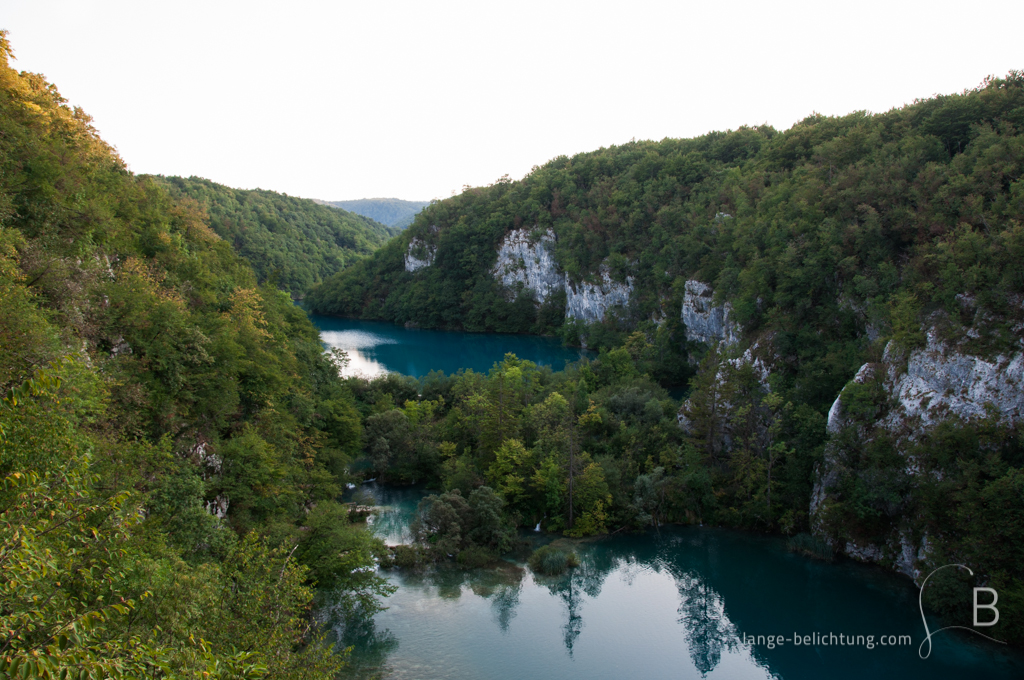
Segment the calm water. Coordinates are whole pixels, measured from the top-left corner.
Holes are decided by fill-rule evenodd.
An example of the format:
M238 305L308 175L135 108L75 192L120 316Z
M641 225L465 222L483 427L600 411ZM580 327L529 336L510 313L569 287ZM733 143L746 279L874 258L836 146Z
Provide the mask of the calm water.
M1021 657L944 632L935 637L931 659L919 660L917 646L924 636L917 608L917 589L907 580L874 568L850 562L827 564L786 552L782 540L711 528L677 527L637 536L613 536L578 545L582 565L561 578L535 577L521 562L486 570L437 569L423 573L383 572L400 588L387 602L390 608L361 629L348 632L347 643L356 645L349 677L371 677L377 672L390 679L434 678L471 680L671 678L784 679L1022 678L1024 673ZM887 649L784 644L774 649L744 641L744 636L782 634L790 638L793 634L912 635L913 645ZM407 520L423 492L409 489L371 488L386 511L374 520L374 530L392 544L408 541Z
M908 580L877 568L846 561L828 564L787 552L781 539L711 528L673 527L641 535L618 535L578 544L581 566L562 577L535 577L523 563L508 562L500 569L472 570L441 568L419 573L383 572L400 589L386 601L389 610L343 632L343 644L355 646L348 678L477 680L647 678L803 679L1024 678L1022 655L949 632L938 633L930 659L920 660L917 653L924 634L917 607L917 588ZM347 350L352 361L348 372L373 376L391 370L418 377L438 368L450 374L463 367L485 372L508 352L558 370L581 355L550 339L513 335L486 335L407 329L390 324L313 316L325 343ZM373 530L390 544L409 543L408 519L424 492L367 485L385 510L373 518ZM875 636L876 648L843 646L751 644L745 636L781 635L791 639L793 635ZM877 646L882 635L911 635L912 645L893 648ZM528 537L539 543L550 539L533 533ZM930 620L932 631L942 625Z
M310 318L321 331L321 338L328 345L346 350L351 361L344 374L373 377L392 371L419 378L434 370L441 370L450 375L462 367L485 373L509 351L522 358L560 371L569 362L578 360L583 354L580 350L564 348L556 339L523 335L466 333L404 328L390 323L338 318L311 314Z

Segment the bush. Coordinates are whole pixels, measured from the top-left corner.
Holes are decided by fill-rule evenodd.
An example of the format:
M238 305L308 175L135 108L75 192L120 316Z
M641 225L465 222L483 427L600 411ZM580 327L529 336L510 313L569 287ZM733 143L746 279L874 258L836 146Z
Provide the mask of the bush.
M417 546L401 545L393 547L394 565L400 568L409 569L415 569L421 567L424 561L422 552Z
M528 562L531 569L536 573L548 575L558 575L569 569L579 565L578 557L574 552L564 550L553 545L546 545L536 550L530 557Z

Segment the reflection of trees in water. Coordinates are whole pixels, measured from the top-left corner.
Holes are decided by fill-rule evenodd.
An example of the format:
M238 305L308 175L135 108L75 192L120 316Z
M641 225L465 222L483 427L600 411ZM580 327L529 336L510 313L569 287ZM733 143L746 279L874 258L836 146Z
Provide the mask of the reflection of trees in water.
M452 565L443 564L418 572L401 572L401 586L421 589L428 592L433 589L440 598L455 599L460 598L464 587L468 587L474 594L486 599L500 597L513 608L518 604L518 598L525 571L522 567L509 563L503 563L497 567L466 570ZM512 610L507 617L508 621L515 616Z
M722 651L735 649L738 643L736 630L725 614L724 599L703 580L693 573L678 576L676 582L682 600L678 610L680 617L678 621L686 627L685 637L688 643L690 656L703 678L720 663Z
M400 582L402 587L423 590L426 597L431 597L431 590L439 597L447 599L460 598L464 586L480 597L491 600L497 623L502 632L507 632L511 620L515 617L525 571L520 567L508 563L497 568L468 570L445 565L418 572L402 572ZM357 614L341 620L332 621L332 635L330 639L337 649L353 647L348 666L342 674L342 678L356 680L384 677L389 670L387 666L388 656L398 648L399 640L389 629L379 630L372 616Z
M563 627L563 643L571 658L576 639L581 635L584 624L581 612L584 595L594 598L599 597L604 580L616 566L616 561L607 559L595 560L592 552L579 554L580 564L562 576L552 578L535 576L539 584L545 585L552 594L560 598L566 606L567 614L566 623Z
M516 614L516 610L520 601L520 594L522 589L521 582L514 585L503 585L494 591L491 606L494 611L495 619L502 633L507 633L509 628L509 624Z
M379 630L372 616L365 615L357 611L335 625L328 640L333 643L336 650L342 650L351 647L348 663L341 677L354 680L368 679L381 677L387 670L386 663L389 655L399 647L399 641L389 629Z

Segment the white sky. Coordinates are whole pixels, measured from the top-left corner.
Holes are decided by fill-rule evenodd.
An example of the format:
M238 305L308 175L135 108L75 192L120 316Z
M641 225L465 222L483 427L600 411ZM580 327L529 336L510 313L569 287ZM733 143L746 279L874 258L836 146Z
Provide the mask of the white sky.
M552 158L640 139L683 137L767 122L781 131L814 111L837 116L856 110L884 111L924 97L975 87L986 76L1024 68L1024 2L1009 0L809 2L530 2L388 2L380 0L349 2L2 0L0 27L9 30L18 69L44 73L71 103L90 113L105 140L114 144L134 172L202 176L237 188L257 187L328 200L387 197L421 200L446 197L463 186L488 184L507 173L515 180Z

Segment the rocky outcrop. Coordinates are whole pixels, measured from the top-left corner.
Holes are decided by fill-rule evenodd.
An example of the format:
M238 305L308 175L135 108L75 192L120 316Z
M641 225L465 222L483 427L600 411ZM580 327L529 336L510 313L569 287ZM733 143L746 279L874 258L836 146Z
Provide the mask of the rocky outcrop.
M433 264L434 259L436 252L436 247L427 243L419 237L415 237L411 241L409 245L404 259L406 271L411 273Z
M860 427L858 439L870 438L872 426L887 431L900 449L943 421L952 418L969 421L992 417L1011 426L1024 420L1024 353L991 357L974 355L941 339L936 328L926 331L926 346L907 353L901 351L891 340L886 347L881 362L864 364L849 384L866 384L877 380L886 403L873 423L858 423L845 414L842 396L837 397L828 413L827 432L835 436L848 427ZM930 550L927 534L918 541L908 527L913 526L912 518L903 518L881 545L844 542L843 552L856 559L884 564L916 580L920 575L919 567ZM839 482L843 452L831 443L816 473L810 506L812 524L821 528L820 511ZM902 473L912 480L921 473L916 462L908 456ZM968 330L966 337L976 336Z
M891 340L886 347L881 364L864 364L851 382L861 384L875 378L877 371L881 371L886 394L890 396L892 405L887 414L878 424L898 437L904 435L913 438L913 432L925 430L950 417L966 420L981 418L993 413L1003 422L1012 424L1024 420L1024 355L1019 352L1011 356L1001 355L989 359L960 352L943 342L934 328L927 331L925 347L911 352L907 358ZM843 414L843 403L839 395L830 409L827 426L829 434L835 434L849 423Z
M538 302L542 303L553 293L565 289L565 277L559 273L551 251L555 240L555 233L550 228L535 241L531 241L529 230L519 229L508 233L499 248L497 262L492 271L493 276L509 289L514 290L521 284L523 288L533 290Z
M633 288L633 278L628 276L625 283L613 280L608 267L601 264L596 282L583 281L576 283L570 280L569 276L560 272L552 254L555 235L551 228L533 240L528 229L518 229L508 233L499 247L497 262L492 270L492 275L508 289L514 290L520 287L533 290L539 303L543 303L555 292L564 291L566 295L566 305L565 318L591 323L603 320L609 310L615 307L628 305Z
M891 431L928 428L951 416L967 420L984 417L991 411L1003 422L1011 424L1024 420L1024 356L1020 351L1011 356L1001 355L988 359L958 352L942 341L934 328L927 332L926 347L912 352L906 362L906 370L902 372L902 356L890 341L882 361L886 367L886 388L896 402L883 423Z
M607 266L602 265L599 271L600 279L598 283L582 282L574 285L566 276L566 318L592 323L602 320L611 307L627 306L633 289L633 277L627 277L626 283L620 283L613 280Z
M681 317L686 328L687 339L712 345L723 344L727 346L739 342L739 328L730 318L732 308L728 302L717 306L713 304L713 290L708 284L695 280L689 280L685 282L684 299L681 312Z
M219 519L225 519L230 506L229 499L224 494L219 494L216 498L211 501L207 501L205 504L206 511Z
M930 550L930 545L927 535L919 543L914 540L908 531L899 531L888 544L881 546L869 543L863 544L848 540L842 547L842 552L850 558L860 561L886 565L916 581L920 578L922 573L919 567L927 558Z

